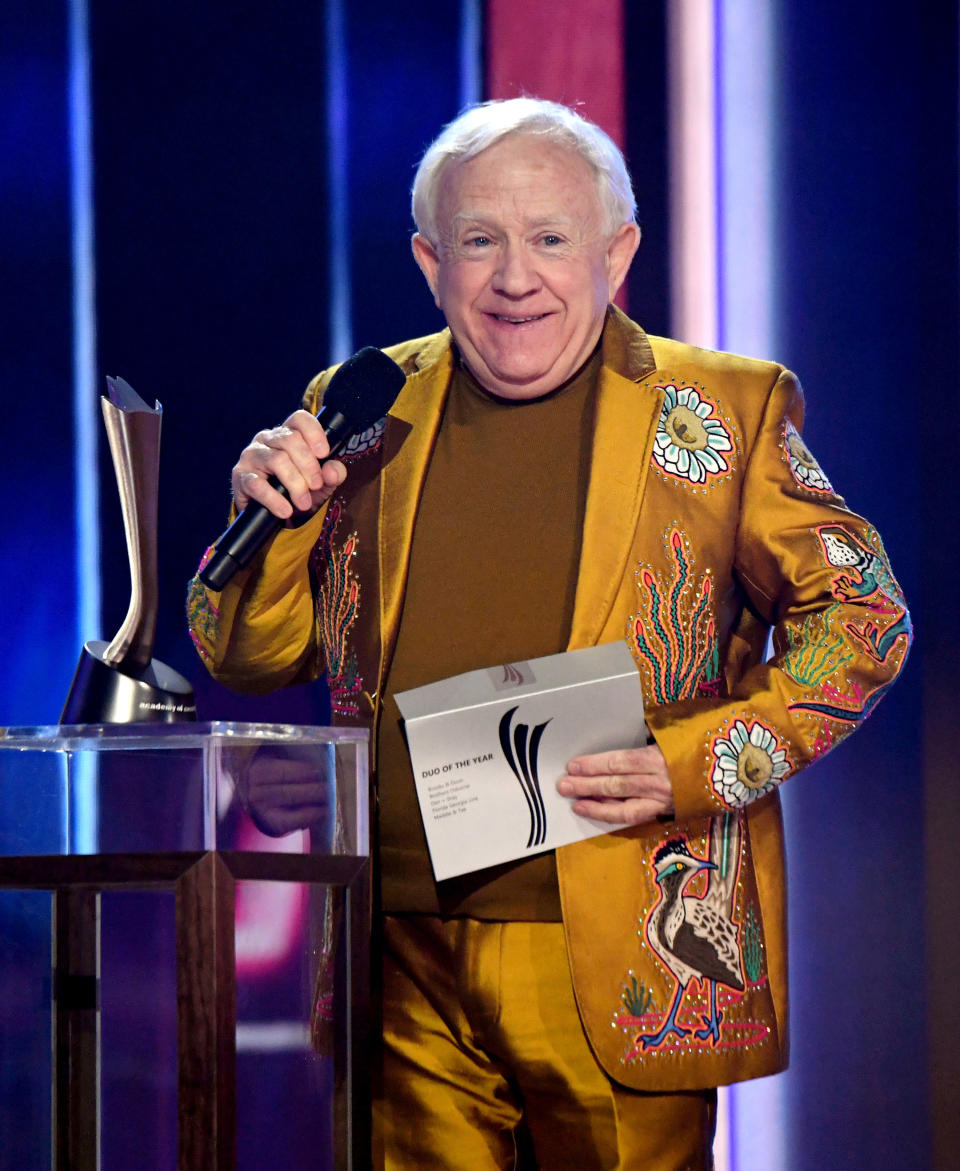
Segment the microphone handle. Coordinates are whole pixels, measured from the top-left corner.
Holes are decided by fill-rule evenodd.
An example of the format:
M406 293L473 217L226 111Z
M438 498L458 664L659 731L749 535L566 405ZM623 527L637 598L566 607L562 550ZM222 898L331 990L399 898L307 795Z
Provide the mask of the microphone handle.
M201 583L214 591L220 592L240 570L246 568L258 552L286 522L276 516L262 504L251 500L216 542L214 551L209 560L198 574ZM335 410L328 413L322 410L318 417L330 444L330 453L320 463L335 457L344 446L356 427L340 412ZM267 480L285 499L289 499L288 491L272 474Z

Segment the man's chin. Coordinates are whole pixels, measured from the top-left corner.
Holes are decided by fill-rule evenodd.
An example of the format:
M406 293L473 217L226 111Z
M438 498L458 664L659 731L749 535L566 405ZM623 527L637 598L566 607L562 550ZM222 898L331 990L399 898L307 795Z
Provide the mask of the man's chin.
M490 394L509 399L526 399L542 396L559 386L563 380L555 375L555 364L525 358L521 360L513 359L484 361L479 352L465 353L461 348L461 356L468 370L479 385Z
M517 400L526 400L541 397L548 394L561 384L562 380L558 380L549 374L531 375L507 373L500 376L489 375L475 378L481 387L489 393L501 398Z

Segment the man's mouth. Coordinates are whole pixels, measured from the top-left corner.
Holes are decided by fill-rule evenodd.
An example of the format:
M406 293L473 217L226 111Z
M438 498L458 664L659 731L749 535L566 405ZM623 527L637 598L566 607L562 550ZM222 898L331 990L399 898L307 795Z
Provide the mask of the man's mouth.
M511 316L500 314L491 314L497 321L508 324L517 325L527 324L533 322L541 320L549 315L545 313L540 314L521 316Z

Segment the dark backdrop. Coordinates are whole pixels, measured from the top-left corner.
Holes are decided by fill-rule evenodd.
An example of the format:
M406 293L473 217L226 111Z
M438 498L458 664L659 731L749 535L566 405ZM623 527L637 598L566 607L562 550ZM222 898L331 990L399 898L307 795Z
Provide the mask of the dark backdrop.
M958 805L952 707L958 648L948 592L957 578L955 451L958 431L957 274L957 22L955 5L927 5L907 16L900 5L780 0L778 215L781 354L808 389L808 442L852 504L876 521L914 609L920 634L903 681L860 733L786 792L790 831L795 1059L788 1080L790 1167L802 1171L848 1166L947 1167L960 1139L954 878ZM294 3L260 11L226 4L143 6L92 0L90 17L96 221L97 371L125 376L144 398L164 403L159 656L195 680L203 718L326 719L323 688L241 702L207 681L184 633L183 588L205 546L223 528L230 464L255 429L283 418L330 352L326 13L323 4ZM13 0L0 10L0 233L4 440L0 722L55 722L82 638L115 632L127 607L128 582L113 472L102 458L103 631L78 631L73 616L71 289L66 10L53 0ZM409 257L406 192L419 151L459 104L459 5L443 2L386 5L357 0L345 15L346 140L354 344L382 344L435 329L438 315ZM668 330L666 167L662 4L627 5L627 150L635 173L646 242L630 287L633 310L654 331Z
M944 613L942 588L957 571L956 490L945 475L958 418L957 183L957 29L955 5L924 5L905 18L893 5L781 4L779 214L782 359L801 374L808 396L806 439L852 507L868 515L883 536L915 617L917 641L899 685L864 728L785 793L790 843L793 1039L790 1103L791 1150L802 1167L949 1166L957 1095L954 1021L934 1007L946 973L935 956L944 918L935 924L929 953L924 931L927 891L940 902L941 856L925 842L925 812L942 827L953 779L932 769L924 742L948 735L928 697L948 687L942 663L957 657L957 632ZM932 1121L940 1161L927 1148L926 1120ZM928 1009L935 1024L927 1047Z

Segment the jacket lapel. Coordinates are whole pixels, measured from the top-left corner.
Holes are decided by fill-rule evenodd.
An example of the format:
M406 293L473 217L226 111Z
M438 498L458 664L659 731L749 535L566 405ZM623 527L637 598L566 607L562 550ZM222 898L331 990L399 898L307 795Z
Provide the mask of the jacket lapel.
M419 367L410 375L388 416L384 442L379 504L379 536L381 660L377 679L382 681L393 647L398 627L411 551L416 512L441 419L452 372L452 349L448 333L444 331L420 356Z
M637 385L656 369L652 351L645 334L616 309L611 309L603 341L603 361L597 393L591 463L577 587L569 645L571 650L597 643L624 577L635 538L663 396L653 385Z

